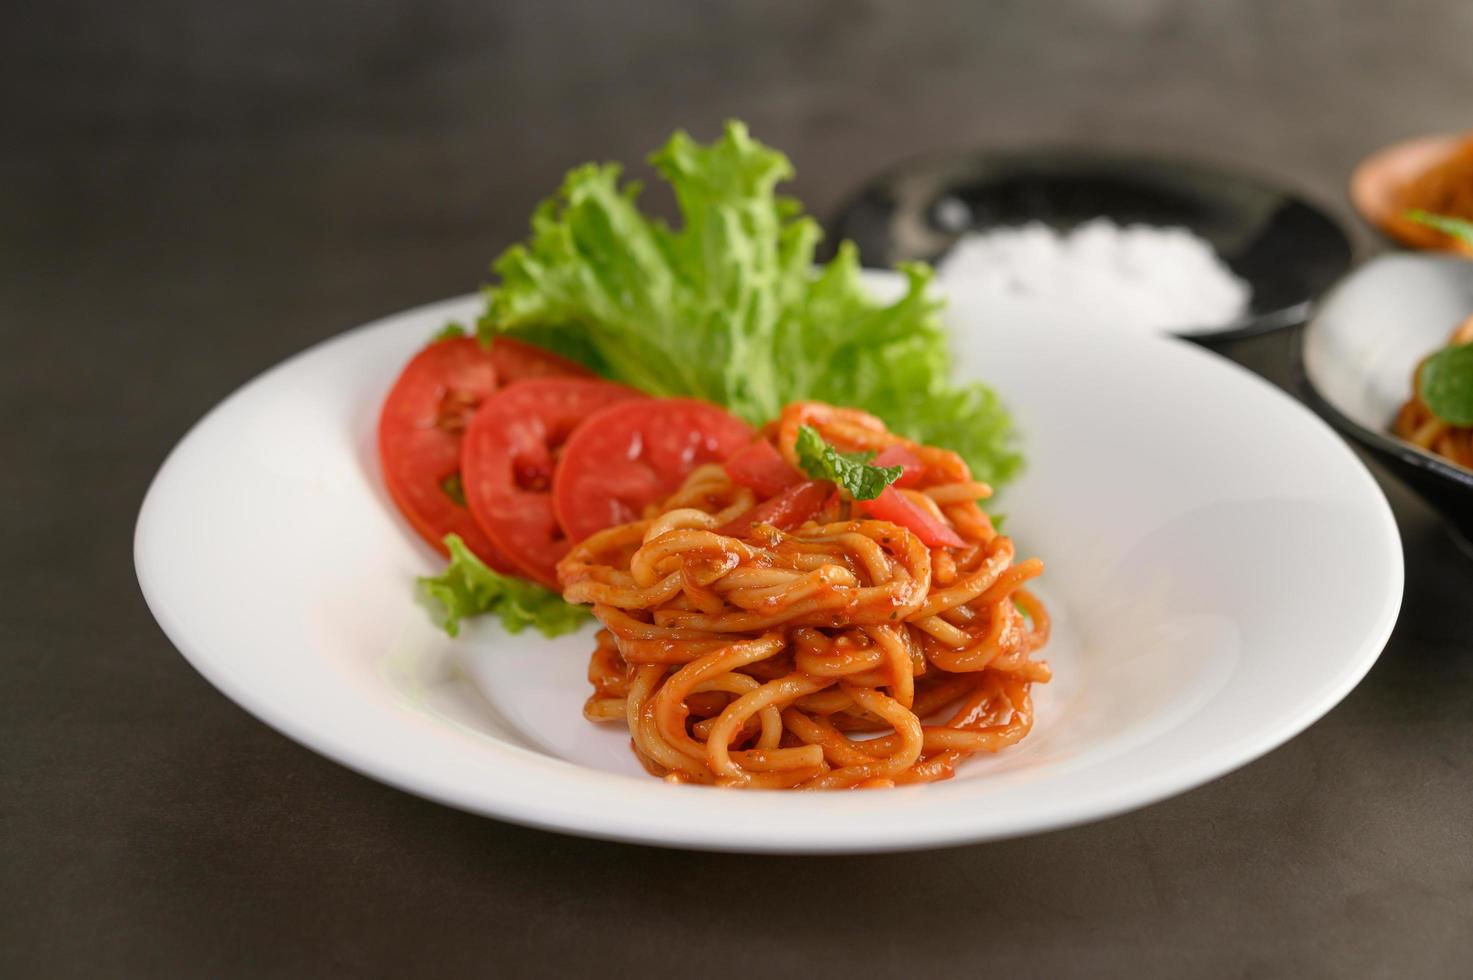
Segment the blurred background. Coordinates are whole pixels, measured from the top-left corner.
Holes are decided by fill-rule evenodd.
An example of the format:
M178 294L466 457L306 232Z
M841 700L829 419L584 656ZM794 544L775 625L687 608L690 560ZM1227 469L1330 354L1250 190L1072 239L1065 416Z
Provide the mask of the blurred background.
M1369 150L1403 136L1463 127L1472 74L1473 5L1441 2L1074 0L1070 2L497 2L73 2L35 4L0 41L5 123L0 222L6 247L1 294L11 331L39 317L74 317L105 338L131 322L173 320L179 328L156 336L203 353L246 342L257 351L263 317L281 341L255 365L372 315L471 288L494 253L522 235L531 208L575 162L605 158L637 164L677 126L709 139L726 116L745 118L757 137L789 153L799 172L791 190L824 218L859 181L901 158L943 149L1064 143L1190 155L1271 175L1307 192L1354 226L1342 192L1350 167Z
M596 2L59 0L9 4L0 46L0 514L6 542L1 772L0 972L93 975L105 970L238 972L243 962L310 974L445 954L466 970L486 965L459 942L500 912L529 930L506 940L527 952L642 902L659 925L717 941L698 898L777 866L736 856L701 858L565 839L467 817L369 782L286 741L217 694L171 649L141 602L131 568L131 527L149 478L188 425L246 379L315 341L408 306L472 290L568 168L591 158L640 163L676 127L708 140L730 116L793 159L798 177L788 189L824 220L860 182L901 159L944 149L1062 144L1183 155L1274 177L1326 207L1350 229L1362 257L1383 246L1345 203L1346 177L1363 155L1398 138L1468 128L1473 4L1451 0L1203 0ZM841 892L907 879L933 882L911 899L958 902L1009 928L943 937L937 944L835 947L830 966L955 967L965 941L1022 976L1045 948L1055 965L1201 973L1207 944L1249 976L1269 961L1309 976L1376 962L1403 975L1433 975L1466 949L1468 884L1462 865L1439 858L1467 844L1443 823L1419 830L1396 812L1359 813L1342 796L1264 793L1266 786L1333 785L1429 807L1457 772L1412 768L1427 746L1383 743L1367 726L1410 716L1429 685L1468 681L1466 661L1440 657L1409 607L1398 651L1327 721L1246 771L1127 820L969 851L973 878L1011 884L1007 901L976 896L945 854L807 863ZM1407 601L1445 609L1466 602L1466 579L1429 572L1461 560L1426 506L1388 483L1410 557ZM1287 385L1289 340L1280 334L1241 342L1230 354ZM653 932L611 952L616 965L662 947ZM636 888L646 871L681 883L659 898ZM837 932L863 925L824 912L820 922ZM1445 701L1438 719L1451 724L1467 710ZM1088 897L1065 882L1094 880Z

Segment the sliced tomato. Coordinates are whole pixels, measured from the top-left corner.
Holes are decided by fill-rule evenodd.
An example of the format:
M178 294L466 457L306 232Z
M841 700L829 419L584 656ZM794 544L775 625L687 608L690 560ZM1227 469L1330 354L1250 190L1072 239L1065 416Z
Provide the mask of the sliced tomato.
M461 469L466 499L475 520L522 574L552 588L557 588L555 566L571 545L554 515L552 492L553 476L562 446L577 426L596 411L616 401L643 397L632 389L609 382L582 378L544 378L523 381L505 388L484 402L467 427L461 453Z
M744 422L715 405L695 399L669 398L616 403L589 416L567 441L554 478L553 501L557 519L571 540L578 541L600 530L638 519L646 507L676 491L691 471L702 464L722 461L754 438L753 430Z
M857 507L871 518L895 524L912 532L921 542L929 547L962 547L966 543L953 529L907 498L892 485L887 487L873 500L855 502Z
M432 343L411 359L389 392L381 410L378 433L380 463L388 493L413 528L442 555L447 553L442 539L449 533L458 534L475 554L497 571L512 572L512 563L490 542L458 495L462 437L471 416L498 388L499 376L491 353L473 338L455 338Z
M491 356L502 386L533 378L567 376L580 377L593 377L592 372L579 364L536 346L511 337L497 337L492 341Z
M753 527L758 524L769 524L783 530L790 530L799 526L818 512L835 492L835 485L828 481L805 481L792 486L773 497L757 505L718 529L717 533L735 537L746 537Z
M762 497L771 497L804 480L804 475L795 467L784 459L777 449L767 439L760 439L742 448L724 462L724 466L732 481L754 490Z
M880 452L871 462L873 466L885 468L896 466L901 466L903 470L902 475L891 485L905 487L914 485L922 479L925 469L924 463L913 451L901 444L893 444Z

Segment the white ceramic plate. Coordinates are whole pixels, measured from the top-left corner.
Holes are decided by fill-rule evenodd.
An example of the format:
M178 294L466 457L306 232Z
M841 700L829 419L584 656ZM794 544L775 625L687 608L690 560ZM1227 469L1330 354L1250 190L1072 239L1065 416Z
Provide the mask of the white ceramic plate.
M405 360L449 318L472 318L478 301L467 297L411 311L345 334L299 355L249 384L200 421L169 457L145 499L136 532L136 564L145 597L170 639L214 685L269 724L317 751L384 782L474 812L566 832L679 847L778 852L880 851L927 847L1030 833L1114 814L1180 792L1238 767L1292 737L1336 704L1367 671L1387 639L1400 605L1403 576L1399 537L1383 495L1354 455L1311 413L1258 378L1191 345L1161 338L955 327L959 372L991 381L1010 403L1025 437L1029 469L999 502L1022 552L1045 558L1042 592L1058 621L1048 652L1057 680L1039 690L1037 726L1027 741L995 757L967 761L952 782L874 792L815 794L737 791L664 784L638 769L620 729L590 726L580 715L592 631L554 641L478 623L456 642L437 634L412 596L411 581L439 564L398 517L378 481L373 434L379 401Z

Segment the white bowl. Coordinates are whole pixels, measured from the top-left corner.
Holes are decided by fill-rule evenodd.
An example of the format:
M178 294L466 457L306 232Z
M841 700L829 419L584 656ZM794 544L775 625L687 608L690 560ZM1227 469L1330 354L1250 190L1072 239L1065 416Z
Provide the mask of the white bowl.
M978 329L959 330L958 371L994 382L1014 411L1027 443L1028 471L999 501L1021 550L1047 562L1041 590L1059 626L1047 652L1057 679L1040 690L1036 730L1017 748L963 764L953 782L860 793L743 792L664 784L638 769L621 729L591 726L580 715L592 631L550 642L532 633L512 637L483 622L454 642L437 633L412 598L411 581L439 564L399 518L380 485L372 439L378 403L402 364L446 319L473 317L478 301L464 297L389 318L317 346L255 380L214 410L176 447L150 489L136 528L136 565L145 596L168 636L208 679L251 712L302 743L372 777L467 810L570 833L682 847L779 852L879 851L945 845L1039 831L1113 814L1180 792L1242 765L1301 731L1341 699L1369 669L1392 628L1402 597L1402 553L1384 496L1354 455L1311 413L1257 377L1190 345L1160 338Z
M1445 346L1453 329L1473 312L1473 263L1464 258L1418 254L1389 254L1370 261L1345 278L1329 294L1305 330L1301 347L1302 371L1313 402L1332 423L1376 453L1379 459L1441 512L1468 548L1473 540L1473 472L1396 437L1390 429L1398 410L1410 395L1414 371L1422 359Z

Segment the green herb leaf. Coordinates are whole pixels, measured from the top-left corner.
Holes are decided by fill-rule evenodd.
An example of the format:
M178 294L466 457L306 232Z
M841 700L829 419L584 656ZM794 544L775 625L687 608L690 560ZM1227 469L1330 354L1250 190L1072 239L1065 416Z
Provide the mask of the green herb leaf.
M450 339L454 339L466 336L467 332L466 328L458 322L453 320L448 322L436 333L431 338L430 343L434 343Z
M928 290L933 273L926 265L903 265L904 294L889 305L875 300L861 282L857 250L846 241L828 265L814 266L820 227L774 188L793 174L786 157L752 139L743 124L729 121L721 138L704 146L678 132L650 160L674 193L682 221L673 228L640 212L637 184L621 183L617 165L586 165L570 171L556 195L536 208L528 241L508 248L492 265L500 282L486 289L486 311L477 325L484 338L508 332L585 364L597 372L654 395L703 397L754 423L767 422L792 400L812 399L867 409L907 438L959 451L979 480L1002 484L1020 467L1010 420L996 395L984 385L952 383L946 337Z
M1422 210L1410 210L1404 214L1407 219L1427 226L1459 239L1473 246L1473 221L1449 216L1436 215Z
M472 616L495 612L507 632L518 633L530 625L550 638L579 629L590 613L585 607L569 604L553 591L513 576L503 575L492 570L470 551L459 536L450 534L443 539L451 554L451 563L441 576L418 578L418 584L438 624L452 637L458 635L461 621Z
M1446 423L1456 426L1473 426L1473 343L1445 347L1431 356L1422 365L1419 376L1419 390L1423 400L1434 415Z
M466 507L467 503L464 491L463 482L460 472L455 472L443 479L440 484L443 493L460 507Z
M903 474L903 466L879 467L868 464L874 453L842 453L829 444L811 427L802 424L797 431L796 448L799 468L814 479L832 481L848 491L855 500L872 500Z

